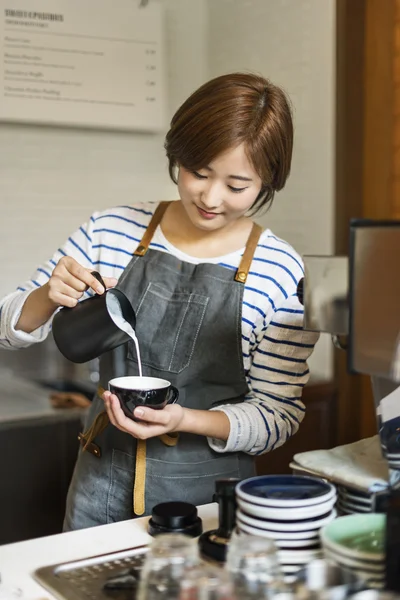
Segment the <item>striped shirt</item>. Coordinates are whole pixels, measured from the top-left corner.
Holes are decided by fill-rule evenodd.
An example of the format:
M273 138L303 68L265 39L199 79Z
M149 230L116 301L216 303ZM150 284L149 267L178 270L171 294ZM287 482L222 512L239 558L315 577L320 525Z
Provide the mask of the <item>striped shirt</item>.
M217 452L242 451L256 456L277 448L296 432L304 416L305 408L301 400L302 390L309 377L307 361L318 338L317 334L302 330L303 311L296 294L298 282L303 276L303 267L301 259L291 246L266 229L262 234L252 262L243 293L242 322L242 342L243 360L249 391L242 403L215 408L226 413L230 422L230 433L227 441L208 439L210 446ZM46 283L61 257L68 255L87 268L98 270L105 277L119 277L129 262L155 210L157 203L149 203L136 206L122 206L93 214L88 222L80 227L54 255L51 259L36 270L34 277L0 301L0 348L21 348L45 339L51 327L51 320L31 334L14 330L23 306L30 292ZM219 264L234 271L238 268L244 249L217 258L197 259L182 252L170 244L158 226L149 248L172 254L181 260L197 264L204 262Z

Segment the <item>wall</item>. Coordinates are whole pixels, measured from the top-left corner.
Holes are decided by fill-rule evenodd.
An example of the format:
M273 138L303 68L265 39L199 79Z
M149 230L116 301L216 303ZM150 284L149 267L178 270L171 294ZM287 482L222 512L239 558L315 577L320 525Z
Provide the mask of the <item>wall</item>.
M163 135L136 134L5 124L0 124L0 200L2 211L0 222L0 248L1 264L0 297L31 276L35 266L51 256L68 235L90 216L93 211L116 205L161 198L176 198L175 186L169 181L163 147ZM161 0L165 10L166 32L166 51L169 110L171 114L191 91L207 79L207 8L205 0Z
M284 88L292 100L295 120L295 144L291 176L284 190L277 195L272 209L259 221L289 242L302 254L334 254L334 158L335 84L335 0L235 0L209 0L209 63L211 77L234 70L249 70L259 72ZM323 335L310 361L312 372L327 378L332 372L332 346L329 336Z

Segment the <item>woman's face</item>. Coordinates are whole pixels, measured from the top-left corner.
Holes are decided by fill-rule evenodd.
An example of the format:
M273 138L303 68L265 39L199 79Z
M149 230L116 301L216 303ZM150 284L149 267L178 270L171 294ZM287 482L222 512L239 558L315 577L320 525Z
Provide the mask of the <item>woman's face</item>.
M189 171L180 166L178 177L178 188L182 204L190 220L195 227L208 231L213 231L224 228L244 216L254 203L261 189L262 182L247 158L243 145L240 145L220 155L210 164L196 172Z

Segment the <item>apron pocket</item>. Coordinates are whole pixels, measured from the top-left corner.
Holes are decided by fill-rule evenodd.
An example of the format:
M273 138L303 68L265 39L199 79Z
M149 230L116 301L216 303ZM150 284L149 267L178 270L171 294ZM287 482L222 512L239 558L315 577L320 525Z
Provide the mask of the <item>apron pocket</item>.
M188 462L182 463L165 461L151 458L147 458L145 502L146 514L150 512L155 505L164 501L182 501L191 503L198 506L212 502L215 491L215 481L220 478L232 477L239 478L239 463L237 455L221 455L217 458L200 462Z
M188 367L192 358L207 306L209 298L199 294L177 291L171 291L159 284L149 283L136 311L137 320L136 327L136 334L139 341L142 364L160 370L178 373ZM137 362L136 351L133 342L129 342L128 359Z
M135 473L135 457L113 448L112 453L112 458L110 470L110 478L107 502L107 523L112 523L133 518L133 489Z

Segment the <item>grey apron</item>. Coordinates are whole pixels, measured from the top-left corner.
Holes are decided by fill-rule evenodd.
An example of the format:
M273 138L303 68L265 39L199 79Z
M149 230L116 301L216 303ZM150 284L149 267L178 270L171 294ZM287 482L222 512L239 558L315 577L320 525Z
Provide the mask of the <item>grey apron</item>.
M179 403L186 408L206 410L221 404L241 402L248 391L242 356L242 304L244 284L261 231L258 225L253 226L238 272L213 264L191 264L166 253L147 248L168 204L160 203L133 257L125 269L117 286L128 296L137 315L136 335L139 341L144 375L167 379L179 390ZM135 514L133 508L134 485L139 487L143 472L138 473L137 451L143 452L143 443L111 425L106 417L102 427L97 427L95 442L86 438L86 451L80 450L68 495L64 530L73 530L132 518L139 513L149 514L154 506L160 502L178 500L200 505L212 502L216 479L226 477L246 478L255 474L253 457L243 453L218 453L210 448L206 437L181 432L178 437L150 438L145 445L145 478L143 482L144 508ZM100 384L106 389L111 378L117 375L139 375L134 344L130 344L100 358ZM100 415L98 421L104 417L104 403L99 394L95 397L87 418L87 425Z

